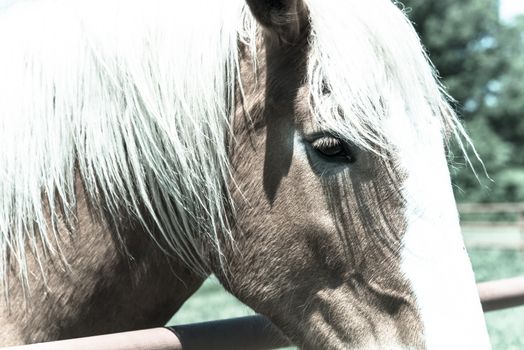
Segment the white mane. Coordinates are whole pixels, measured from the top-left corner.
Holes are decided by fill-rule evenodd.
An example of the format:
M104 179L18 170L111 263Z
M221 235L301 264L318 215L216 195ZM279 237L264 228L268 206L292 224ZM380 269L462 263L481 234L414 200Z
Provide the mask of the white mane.
M198 259L191 254L199 236L205 234L219 250L219 235L230 233L224 209L230 204L226 185L230 176L226 146L228 142L235 84L238 79L238 39L254 46L256 34L254 19L246 12L245 0L35 0L14 5L0 19L0 280L5 272L8 253L17 260L24 276L26 246L39 256L35 242L41 240L49 253L56 254L58 246L54 225L61 211L73 222L75 203L75 176L80 175L88 195L95 203L102 198L110 213L117 217L123 212L145 222L144 211L151 216L163 235L165 247L196 268ZM308 75L312 98L312 108L320 127L329 129L365 148L377 150L388 138L382 128L391 101L402 99L417 125L437 122L443 128L462 131L439 86L412 27L399 10L388 0L308 0L312 25L311 48Z
M37 255L46 254L37 250L35 240L41 240L49 253L56 254L59 248L54 225L62 210L69 221L75 213L75 176L80 174L88 195L95 203L102 197L107 210L117 218L127 213L145 222L144 208L163 235L166 250L177 254L194 268L199 268L196 257L191 254L199 235L207 234L218 249L219 235L230 232L223 208L229 201L225 185L230 175L226 148L238 61L238 40L254 38L254 22L247 15L242 1L170 0L37 0L13 5L0 19L0 278L5 273L7 254L18 261L21 273L25 276L25 255L27 246Z

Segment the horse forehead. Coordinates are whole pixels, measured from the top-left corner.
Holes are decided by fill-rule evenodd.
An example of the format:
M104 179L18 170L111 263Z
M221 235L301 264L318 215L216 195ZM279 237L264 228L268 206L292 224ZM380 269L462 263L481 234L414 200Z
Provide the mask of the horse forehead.
M295 120L295 124L306 131L310 130L315 131L319 127L315 120L314 116L311 109L311 92L309 86L306 84L304 84L298 88L298 89L294 103Z

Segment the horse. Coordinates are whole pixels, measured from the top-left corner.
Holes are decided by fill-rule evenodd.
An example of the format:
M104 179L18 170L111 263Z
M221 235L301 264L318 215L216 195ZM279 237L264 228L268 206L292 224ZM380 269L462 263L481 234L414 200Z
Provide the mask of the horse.
M163 325L211 273L232 295L268 318L293 344L306 349L486 349L489 342L471 266L464 248L447 163L447 148L454 139L465 146L469 141L403 7L389 0L188 0L37 0L16 2L0 14L0 213L1 345L23 344L137 329Z

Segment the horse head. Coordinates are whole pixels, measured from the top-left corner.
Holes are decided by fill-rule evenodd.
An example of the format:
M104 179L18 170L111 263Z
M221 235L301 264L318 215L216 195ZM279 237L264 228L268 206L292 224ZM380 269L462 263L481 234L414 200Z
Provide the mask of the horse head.
M425 55L414 30L400 9L388 1L246 1L260 26L256 49L241 49L241 75L234 122L234 140L230 149L233 180L230 185L235 209L233 232L236 243L226 253L227 269L215 271L226 287L247 304L266 315L296 343L306 348L483 348L488 341L470 264L462 242L444 148L449 137L462 137L463 133Z

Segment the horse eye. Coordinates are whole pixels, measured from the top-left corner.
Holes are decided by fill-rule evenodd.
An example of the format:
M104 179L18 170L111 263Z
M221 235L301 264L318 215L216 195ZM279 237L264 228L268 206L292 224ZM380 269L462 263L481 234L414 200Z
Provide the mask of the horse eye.
M311 142L312 148L323 156L332 160L346 161L352 163L356 160L351 153L348 146L345 142L338 138L331 136L326 136L317 139Z

